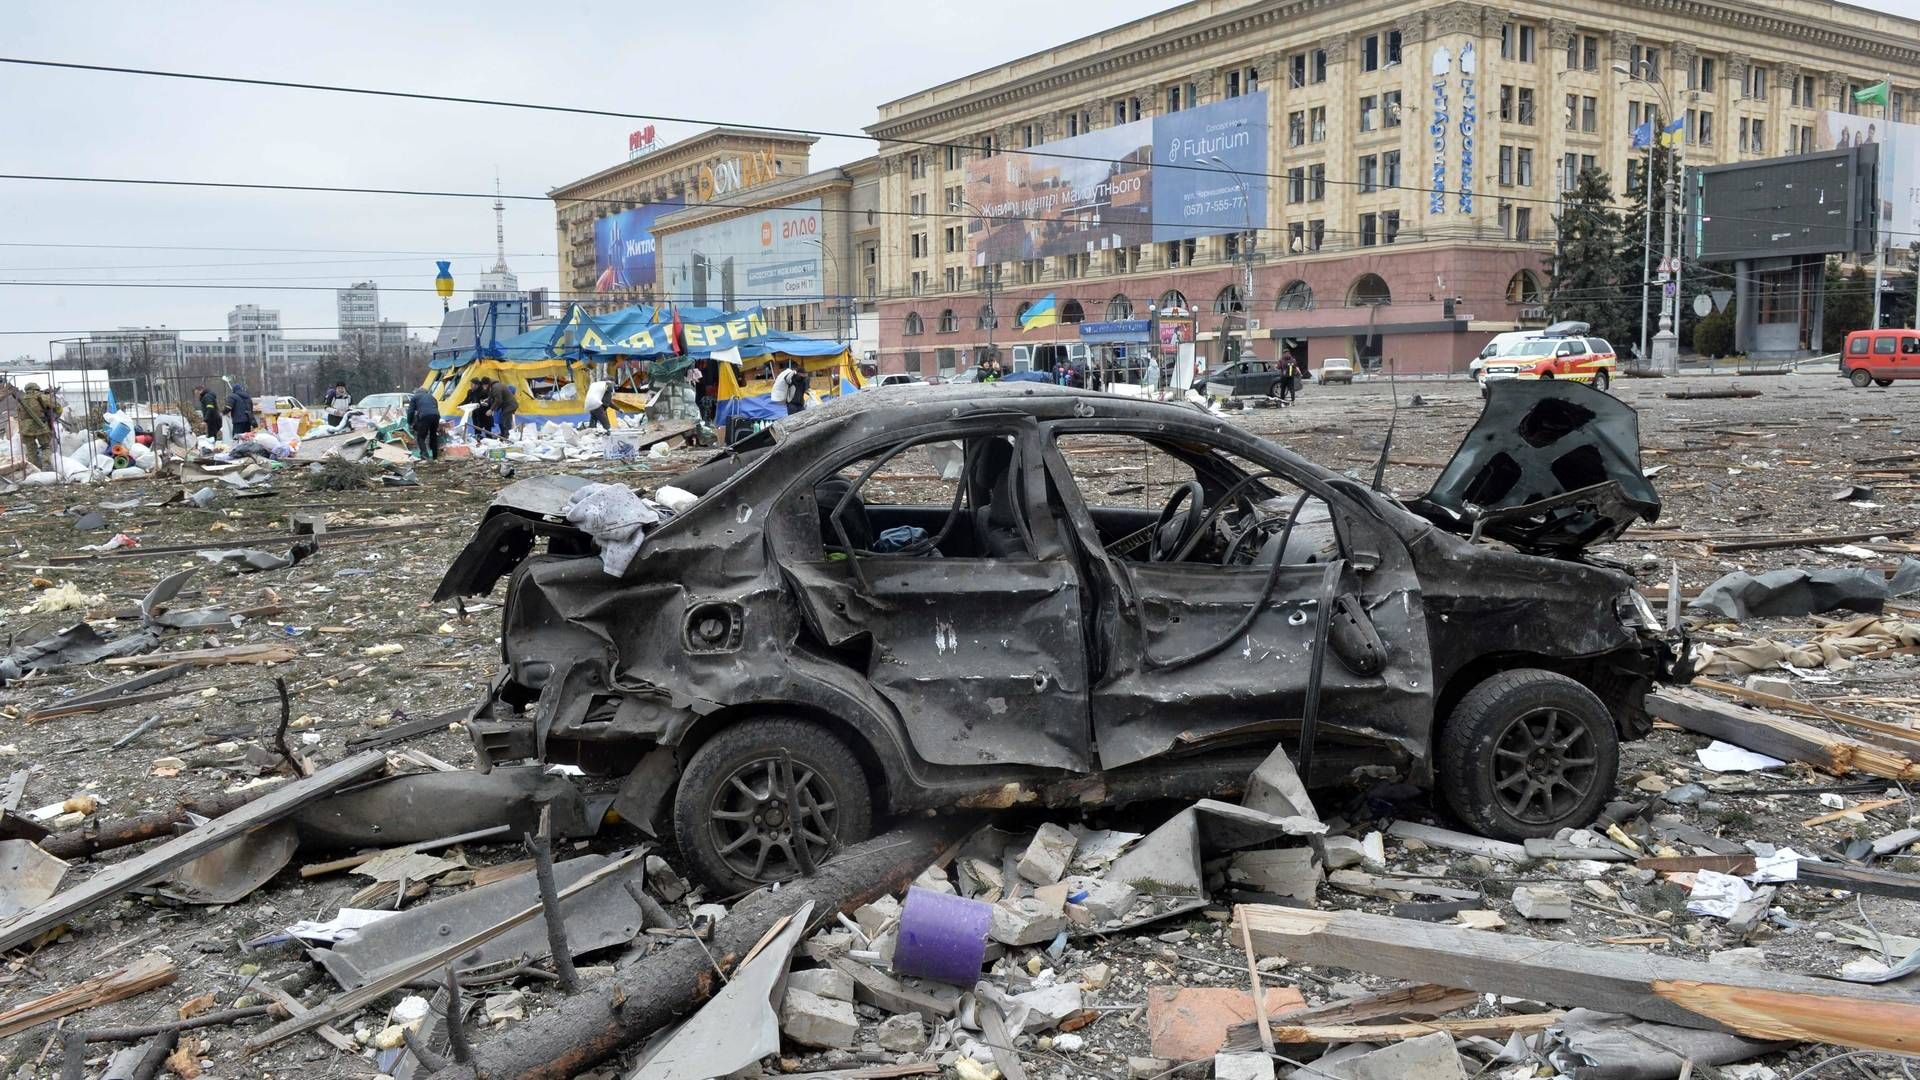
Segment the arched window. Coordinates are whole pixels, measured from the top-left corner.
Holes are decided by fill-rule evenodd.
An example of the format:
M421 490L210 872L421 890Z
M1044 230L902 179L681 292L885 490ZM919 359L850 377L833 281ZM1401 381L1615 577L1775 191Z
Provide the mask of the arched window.
M1066 324L1077 324L1083 322L1085 317L1084 308L1078 300L1068 300L1061 307L1061 321Z
M1275 302L1275 310L1301 311L1313 309L1314 303L1313 290L1305 280L1297 279L1284 286L1280 291Z
M1026 314L1032 306L1032 302L1021 302L1016 307L1013 322L1016 327L1020 326Z
M1184 293L1178 290L1169 290L1161 295L1158 302L1158 307L1162 312L1172 308L1179 308L1184 309L1189 307L1188 301Z
M1347 306L1384 306L1391 304L1391 294L1387 283L1378 274L1366 273L1355 279L1348 291Z
M1529 270L1521 270L1513 275L1507 287L1507 298L1510 303L1521 304L1540 304L1542 291L1538 276Z
M909 312L905 318L903 332L905 336L918 336L924 332L923 320L917 312Z
M977 316L977 329L983 329L998 328L997 317L992 305L988 304L981 307Z
M1244 312L1245 308L1245 298L1239 285L1229 285L1217 294L1213 306L1214 313L1218 315L1237 314Z
M953 309L949 308L942 311L939 320L939 332L944 334L958 332L958 319Z
M1110 322L1131 319L1133 309L1131 301L1124 295L1116 295L1108 301L1106 309L1106 317Z

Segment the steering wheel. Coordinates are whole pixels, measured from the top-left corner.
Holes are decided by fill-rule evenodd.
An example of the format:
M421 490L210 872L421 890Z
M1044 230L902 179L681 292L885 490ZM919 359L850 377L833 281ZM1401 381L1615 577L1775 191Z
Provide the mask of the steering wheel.
M1166 562L1182 549L1197 533L1204 517L1205 491L1198 481L1188 481L1171 495L1161 512L1154 528L1149 554L1149 562Z

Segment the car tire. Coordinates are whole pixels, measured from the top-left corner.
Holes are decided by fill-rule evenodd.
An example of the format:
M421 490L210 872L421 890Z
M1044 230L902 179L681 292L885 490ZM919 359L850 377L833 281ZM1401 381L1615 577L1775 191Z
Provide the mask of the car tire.
M1849 374L1849 379L1854 387L1864 389L1872 383L1873 379L1869 371L1863 368L1855 368Z
M804 786L815 808L807 846L817 865L840 848L868 838L872 822L871 788L858 760L840 737L816 722L790 717L769 717L737 721L698 748L681 773L673 803L673 831L688 871L716 896L730 896L800 874L782 772L789 760L797 786Z
M1874 384L1879 387L1884 388L1889 387L1893 384L1893 379L1875 379Z
M1604 393L1608 391L1610 386L1610 377L1606 371L1600 371L1595 374L1592 384L1595 389Z
M1539 379L1545 381L1551 381L1555 380L1555 374L1551 371L1547 371L1540 374Z
M1591 690L1566 676L1539 669L1519 669L1495 674L1469 690L1446 719L1436 743L1435 762L1439 790L1447 805L1470 829L1480 834L1511 841L1553 835L1559 828L1588 826L1615 789L1618 766L1618 735L1609 709Z

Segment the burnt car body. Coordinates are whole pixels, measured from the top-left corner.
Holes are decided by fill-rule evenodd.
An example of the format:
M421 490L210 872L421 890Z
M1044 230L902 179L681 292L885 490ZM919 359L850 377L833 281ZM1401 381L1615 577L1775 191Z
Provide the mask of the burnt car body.
M482 766L534 757L622 779L617 809L642 829L671 827L694 872L716 886L742 886L791 874L870 828L874 815L969 805L1086 804L1234 792L1277 743L1286 743L1312 783L1364 772L1434 785L1475 828L1513 838L1586 823L1612 790L1618 742L1649 729L1641 698L1655 681L1684 677L1685 642L1663 628L1624 572L1588 561L1579 552L1659 510L1639 467L1637 421L1628 406L1577 384L1502 384L1433 492L1404 504L1196 408L1029 384L933 389L911 395L860 395L786 419L672 481L699 500L650 533L622 577L606 574L591 538L563 520L575 477L522 481L503 490L443 582L438 598L485 593L506 576L501 669L470 725ZM1071 469L1069 451L1136 465L1109 444L1157 455L1174 491L1163 507L1115 506ZM952 493L934 504L886 504L874 476L928 447Z

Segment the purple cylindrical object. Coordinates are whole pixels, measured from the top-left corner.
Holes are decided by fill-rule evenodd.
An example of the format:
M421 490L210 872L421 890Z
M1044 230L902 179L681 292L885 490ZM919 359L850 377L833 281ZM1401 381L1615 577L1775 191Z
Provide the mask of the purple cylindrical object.
M993 908L989 903L911 886L901 913L892 965L895 973L972 987L980 977Z

